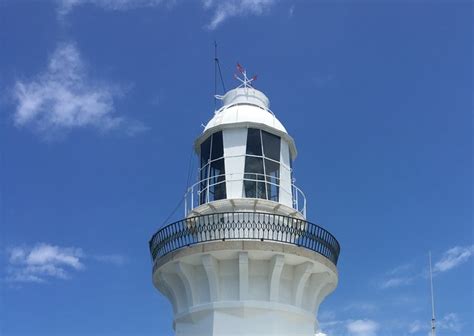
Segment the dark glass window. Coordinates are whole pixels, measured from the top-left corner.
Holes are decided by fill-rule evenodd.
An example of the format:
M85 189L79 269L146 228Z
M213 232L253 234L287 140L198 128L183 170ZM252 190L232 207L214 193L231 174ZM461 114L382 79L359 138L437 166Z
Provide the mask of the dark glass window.
M210 175L210 180L209 184L213 184L224 181L225 179L224 173L225 175L224 158L217 160L211 162L210 167L210 172L209 177Z
M280 161L280 146L281 142L280 137L277 136L272 134L265 131L262 131L263 146L264 152L265 157L272 159L276 161Z
M247 155L245 159L244 190L245 197L254 198L261 198L275 201L279 201L280 153L280 145L281 139L277 136L262 130L249 128L248 132L246 150Z
M279 182L280 178L279 174L280 170L280 164L271 160L265 159L265 167L267 187L267 195L269 200L278 201L279 189Z
M245 162L244 186L245 192L245 197L254 198L266 198L265 183L260 181L265 181L263 159L261 158L251 156L247 156Z
M259 179L264 180L264 173L263 160L262 158L254 157L246 157L245 164L245 176L252 179Z
M202 168L208 163L210 156L210 152L212 136L211 136L205 140L201 145L201 168Z
M247 138L246 153L251 155L255 155L262 156L261 139L260 130L256 129L249 128Z
M212 153L211 158L212 160L217 159L223 157L223 139L222 132L218 132L213 134L212 139Z
M225 171L223 144L222 132L217 132L213 134L201 144L201 161L200 176L201 180L200 187L200 204L220 199L226 198Z

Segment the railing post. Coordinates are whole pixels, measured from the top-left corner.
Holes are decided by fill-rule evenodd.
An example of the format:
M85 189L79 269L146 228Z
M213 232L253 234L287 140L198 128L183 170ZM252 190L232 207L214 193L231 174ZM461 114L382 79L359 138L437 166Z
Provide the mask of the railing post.
M187 214L187 195L189 191L189 187L187 190L187 191L184 196L184 215L186 218Z

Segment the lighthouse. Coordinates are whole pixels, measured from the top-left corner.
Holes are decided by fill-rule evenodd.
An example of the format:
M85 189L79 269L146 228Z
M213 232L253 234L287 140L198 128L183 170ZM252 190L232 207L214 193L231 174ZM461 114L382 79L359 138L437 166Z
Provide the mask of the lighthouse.
M336 288L338 281L337 263L340 247L334 236L324 228L307 220L306 215L307 201L302 190L294 184L292 164L297 154L295 142L270 108L270 101L264 93L254 88L244 69L239 66L241 85L216 98L223 103L194 142L194 147L200 163L198 181L188 188L185 198L185 212L182 220L162 226L152 237L149 244L153 262L152 277L153 284L171 303L174 315L173 326L176 336L206 336L257 335L272 336L276 335L313 336L318 328L317 314L321 301Z

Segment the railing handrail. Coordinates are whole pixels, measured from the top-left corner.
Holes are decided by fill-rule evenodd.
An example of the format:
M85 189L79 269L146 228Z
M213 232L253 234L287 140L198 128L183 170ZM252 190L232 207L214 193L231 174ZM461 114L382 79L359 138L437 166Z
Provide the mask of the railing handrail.
M194 199L191 200L190 208L188 208L188 195L192 194L196 192L199 200L199 196L202 191L211 189L209 187L228 182L242 181L263 182L276 186L281 190L290 195L291 195L293 208L299 212L306 218L306 197L303 191L292 182L291 187L292 189L288 190L279 184L270 181L273 179L280 181L282 178L260 173L242 172L244 173L226 173L204 178L188 187L184 196L185 202L185 215L187 215L189 210L194 209ZM264 177L262 180L244 177L246 175L252 175ZM299 205L300 194L304 204L300 207ZM224 180L218 182L217 179L224 177ZM206 185L200 191L200 189L203 183ZM207 183L213 180L217 181L213 183Z
M328 231L317 225L295 217L259 212L224 212L218 213L189 217L162 227L153 235L149 243L149 247L153 260L181 248L193 245L212 241L243 240L272 241L290 244L309 249L324 256L336 266L340 251L340 245L334 236Z

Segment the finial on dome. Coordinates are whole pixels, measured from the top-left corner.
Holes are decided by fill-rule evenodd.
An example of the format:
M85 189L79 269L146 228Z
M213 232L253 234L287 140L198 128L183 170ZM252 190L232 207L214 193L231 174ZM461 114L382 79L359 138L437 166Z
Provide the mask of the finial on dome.
M246 69L242 67L238 62L237 64L237 69L243 77L244 78L240 78L238 74L234 74L234 78L238 80L242 83L239 87L240 88L244 88L253 87L251 83L257 79L257 75L255 75L251 78L250 79L247 77L247 73Z
M268 99L263 92L258 90L253 87L253 83L257 78L256 74L252 78L248 78L246 69L237 62L237 69L241 76L237 74L234 75L235 79L236 79L242 83L239 86L233 89L228 91L223 95L215 95L214 97L218 100L223 100L223 106L227 106L235 104L246 104L255 105L260 107L268 111L270 105Z

